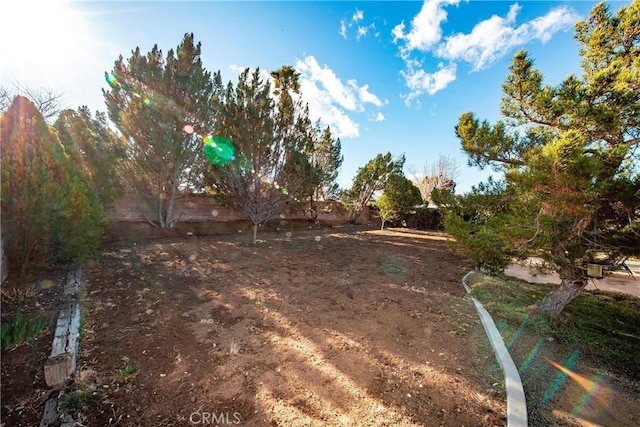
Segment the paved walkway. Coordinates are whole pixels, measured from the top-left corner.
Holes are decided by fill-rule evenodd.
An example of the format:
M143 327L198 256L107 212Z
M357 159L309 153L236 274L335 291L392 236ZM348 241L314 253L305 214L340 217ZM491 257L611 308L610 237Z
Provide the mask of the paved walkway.
M634 262L628 261L627 264L633 273L633 278L627 271L622 271L616 272L602 279L592 279L586 288L588 290L599 290L619 292L628 294L640 297L640 262ZM548 274L532 275L527 266L519 264L512 264L505 272L506 275L522 279L534 283L553 283L560 284L560 279L556 273Z

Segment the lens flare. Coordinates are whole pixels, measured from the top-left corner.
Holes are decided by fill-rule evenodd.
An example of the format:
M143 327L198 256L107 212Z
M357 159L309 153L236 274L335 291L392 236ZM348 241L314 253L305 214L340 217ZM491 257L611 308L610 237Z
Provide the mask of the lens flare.
M544 344L544 339L540 339L534 348L532 349L527 358L521 367L518 373L522 376L528 369L533 362L536 356L537 356L541 349Z
M613 395L612 391L603 381L604 373L598 373L595 377L593 381L587 379L581 383L589 386L585 390L585 392L576 406L572 411L573 417L582 416L596 417L605 410L610 407Z
M183 131L188 134L190 134L190 135L194 133L194 129L193 126L187 124L183 127Z
M116 76L112 73L107 73L105 77L108 84L113 85L117 84L117 80Z
M205 156L213 165L222 166L231 162L235 157L235 150L231 141L220 136L211 137L209 134L203 138Z
M567 361L566 366L563 366L555 362L545 358L550 364L560 370L556 378L549 388L545 393L542 399L542 403L546 404L552 399L555 394L565 383L569 377L569 373L574 374L570 371L575 365L579 354L578 350L575 350Z
M409 269L409 265L407 261L404 257L397 255L391 255L384 260L383 265L383 269L385 273L389 276L393 278L398 278L403 276L408 273Z

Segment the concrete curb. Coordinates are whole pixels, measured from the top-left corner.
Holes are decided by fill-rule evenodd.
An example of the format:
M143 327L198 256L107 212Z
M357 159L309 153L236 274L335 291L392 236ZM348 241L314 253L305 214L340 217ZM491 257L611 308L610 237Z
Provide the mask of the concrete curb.
M518 371L491 316L477 299L470 297L475 306L498 361L504 373L505 386L507 398L507 427L527 427L527 414L526 401L522 384ZM470 290L466 282L469 275L474 272L469 272L462 278L462 283L468 293Z

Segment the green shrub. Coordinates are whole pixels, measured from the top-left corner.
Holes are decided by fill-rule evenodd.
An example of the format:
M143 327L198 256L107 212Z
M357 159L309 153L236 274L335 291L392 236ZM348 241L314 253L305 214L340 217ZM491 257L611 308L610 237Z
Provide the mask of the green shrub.
M19 311L15 316L2 322L1 331L1 346L3 350L13 348L25 343L36 339L44 332L48 330L50 326L50 320L43 316L39 316L30 319L26 317Z

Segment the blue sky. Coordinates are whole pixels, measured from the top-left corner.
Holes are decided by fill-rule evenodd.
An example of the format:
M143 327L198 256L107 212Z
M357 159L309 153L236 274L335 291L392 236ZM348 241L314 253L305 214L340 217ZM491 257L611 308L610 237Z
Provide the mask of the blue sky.
M453 0L344 2L340 1L302 2L136 1L86 2L28 1L1 3L0 12L4 22L0 32L0 85L10 88L15 81L33 88L46 87L62 93L65 107L89 106L93 110L105 110L101 89L107 86L104 76L120 53L126 58L137 45L146 53L156 43L164 52L177 46L185 32L193 32L196 40L201 41L204 66L211 71L221 70L224 80L234 80L243 67L261 67L266 73L288 63L301 72L302 94L315 118L321 118L341 138L344 160L339 180L342 187L348 187L358 168L378 153L406 154L406 172L421 171L424 164L437 160L440 155L455 157L459 165L458 190L466 191L490 174L466 166L466 158L453 131L459 116L466 111L474 111L480 118L498 119L502 83L513 55L520 47L528 50L549 83L556 83L571 73L579 73L578 45L573 38L573 23L587 16L595 1L475 1ZM610 2L614 12L625 2Z

